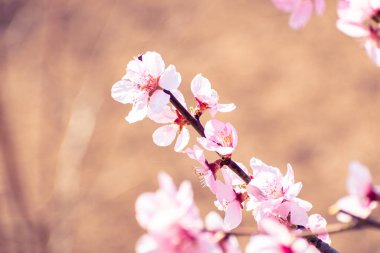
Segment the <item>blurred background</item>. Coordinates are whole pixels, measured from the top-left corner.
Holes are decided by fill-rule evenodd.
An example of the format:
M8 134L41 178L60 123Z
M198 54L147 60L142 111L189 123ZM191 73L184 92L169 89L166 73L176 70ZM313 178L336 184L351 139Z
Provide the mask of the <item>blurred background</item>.
M276 10L270 1L240 0L194 0L190 1L108 0L89 1L69 0L44 1L0 0L0 252L134 252L135 242L143 233L135 221L134 202L140 193L157 189L157 172L166 171L173 176L177 184L186 179L191 180L202 216L214 209L212 193L201 186L193 170L195 162L169 148L159 148L152 143L151 135L158 126L147 119L130 126L124 119L131 107L113 101L110 95L111 86L124 75L126 64L135 56L151 49L162 54L166 64L174 64L182 75L181 91L186 95L188 104L193 104L189 84L195 74L202 73L219 93L221 103L234 102L238 107L232 114L218 114L218 119L233 123L239 134L239 145L233 157L248 166L250 157L254 156L285 171L287 161L293 165L297 181L304 182L301 197L313 203L312 213L320 213L333 223L335 219L326 212L329 206L346 193L345 184L348 163L352 160L359 160L370 168L376 183L380 184L379 142L380 138L380 70L374 66L356 41L336 30L336 1L329 1L324 17L313 16L306 28L295 32L287 26L289 15ZM332 235L333 246L341 252L378 252L380 231L368 230ZM247 214L243 226L254 226L253 219Z

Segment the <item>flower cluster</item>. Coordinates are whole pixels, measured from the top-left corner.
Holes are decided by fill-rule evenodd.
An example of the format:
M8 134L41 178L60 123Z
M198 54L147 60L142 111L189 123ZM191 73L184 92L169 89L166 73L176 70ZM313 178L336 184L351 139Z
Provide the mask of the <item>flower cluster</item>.
M159 176L159 182L160 188L155 192L150 192L142 194L136 201L136 216L140 226L147 230L147 234L143 235L137 242L136 253L191 253L195 252L204 253L239 253L240 251L235 237L223 233L223 228L221 219L217 214L212 212L207 215L205 224L201 219L197 208L194 202L192 189L190 183L186 181L182 183L178 190L172 180L167 174L161 173Z
M266 164L255 157L250 160L250 169L246 168L243 164L232 160L232 155L237 145L238 139L237 132L231 124L222 122L215 118L217 112L229 112L236 108L234 104L218 104L218 93L211 87L210 81L200 74L196 75L190 84L196 106L188 108L184 98L178 88L181 78L173 65L166 68L160 54L153 52L147 52L128 63L126 76L112 87L112 97L119 102L132 104L132 109L126 120L131 123L142 119L146 116L156 123L164 124L153 132L153 142L160 146L168 146L177 138L173 150L186 154L192 159L198 162L195 172L201 177L201 183L215 195L215 206L224 213L224 220L215 213L210 213L203 222L194 203L190 182L184 182L177 189L170 177L163 173L159 175L159 189L155 192L143 193L136 202L136 214L139 224L148 232L138 240L136 249L138 253L190 252L235 253L241 252L232 231L242 223L243 210L250 212L257 223L260 233L253 236L246 249L246 253L257 252L279 252L284 253L319 252L316 248L307 241L301 238L304 231L315 235L327 245L331 243L328 233L326 220L319 214L308 214L312 207L311 203L298 197L303 183L295 181L293 169L289 163L284 176L278 168ZM358 217L366 218L377 204L380 198L380 191L373 185L368 169L358 163L351 163L348 184L349 196L343 198L336 203L337 208ZM201 136L197 138L198 145L186 148L190 140L189 126L194 127ZM215 151L220 158L214 161L207 161L205 151ZM201 117L207 109L213 117L202 126Z

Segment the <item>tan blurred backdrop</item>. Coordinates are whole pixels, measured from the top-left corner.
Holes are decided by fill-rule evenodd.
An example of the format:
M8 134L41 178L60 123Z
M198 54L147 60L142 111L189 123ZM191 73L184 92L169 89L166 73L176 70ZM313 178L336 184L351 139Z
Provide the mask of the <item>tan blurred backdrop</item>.
M190 1L108 0L89 1L69 0L44 1L0 0L0 252L88 252L95 253L134 252L135 241L143 232L135 221L134 202L139 194L157 188L156 177L160 170L168 171L178 183L186 178L193 182L196 199L203 215L216 208L212 205L213 197L208 190L201 187L192 168L194 163L182 154L174 153L173 147L161 148L152 144L151 135L157 125L147 120L131 125L123 120L131 107L114 102L110 96L111 85L124 75L126 63L136 55L151 49L160 52L167 64L173 63L182 75L181 89L191 105L189 84L194 75L200 72L210 80L224 102L235 102L238 108L232 113L219 115L220 119L233 123L239 134L239 146L233 158L247 164L252 155L284 170L287 161L294 166L296 178L305 184L301 196L313 203L312 213L322 213L331 223L335 219L328 215L327 208L345 193L345 181L349 160L358 159L370 168L376 182L380 184L380 80L379 69L372 64L356 41L341 34L335 27L335 1L329 1L324 18L313 17L305 29L296 32L287 27L288 15L277 11L270 1L256 0L194 0ZM333 235L333 245L342 252L380 252L380 231L366 230ZM255 226L252 218L247 214L243 226Z

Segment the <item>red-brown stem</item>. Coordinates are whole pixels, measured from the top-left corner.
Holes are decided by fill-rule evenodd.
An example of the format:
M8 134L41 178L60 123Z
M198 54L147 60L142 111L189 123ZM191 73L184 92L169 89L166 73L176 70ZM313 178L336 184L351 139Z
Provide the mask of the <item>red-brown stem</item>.
M193 128L197 131L200 136L205 137L204 131L204 127L202 125L199 120L198 120L188 112L188 111L175 97L171 92L167 90L163 90L164 92L170 96L170 101L175 108L183 115ZM231 159L229 158L224 160L224 164L226 165L236 174L247 184L251 181L251 180L250 176L245 173L236 162L235 162ZM220 157L224 158L222 155L218 154Z

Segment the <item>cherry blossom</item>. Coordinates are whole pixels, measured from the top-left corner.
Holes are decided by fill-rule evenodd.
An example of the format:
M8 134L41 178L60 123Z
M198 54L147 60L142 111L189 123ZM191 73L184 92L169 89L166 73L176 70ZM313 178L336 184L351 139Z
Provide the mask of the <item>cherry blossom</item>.
M161 113L150 113L149 116L152 120L158 123L170 123L170 124L162 126L155 130L152 136L154 143L159 146L169 146L174 140L177 135L177 140L173 149L177 152L182 151L187 145L190 139L190 135L189 131L186 126L189 124L185 117L179 113L179 111L169 106L165 106ZM182 94L178 91L173 91L172 93L180 102L186 109L186 105Z
M317 14L318 15L322 15L324 11L325 7L325 0L272 0L276 7L281 10L292 14L290 15L289 23L290 27L294 29L299 29L305 26L310 18L312 14L314 8Z
M165 89L170 91L175 90L179 87L181 81L181 77L174 66L170 64L165 70L165 64L159 53L149 51L144 54L135 58L127 64L126 73L121 80L115 83L112 88L111 93L112 97L117 101L124 104L132 104L132 109L125 119L130 123L133 123L143 119L147 116L149 112L158 113L162 112L163 108L169 103L170 96L161 89Z
M224 123L215 119L213 119L208 121L205 125L204 134L205 132L205 137L198 137L198 142L206 149L210 151L215 151L224 156L231 156L232 152L233 152L237 145L238 140L237 133L234 127L229 123Z
M380 1L376 0L340 0L338 6L338 13L339 19L337 22L338 29L349 36L360 39L361 40L368 55L377 66L380 66Z
M262 234L251 237L250 241L247 246L245 252L248 253L320 253L315 247L311 245L304 239L296 237L290 233L286 227L275 221L270 219L265 219L260 222L260 227L264 233Z
M247 195L245 189L234 186L232 183L233 178L230 177L230 174L226 173L227 168L222 168L223 175L225 183L223 183L219 180L216 180L214 188L214 192L218 200L214 202L220 211L221 210L225 211L224 224L226 229L229 230L236 228L240 224L242 220L242 216L243 202L245 202Z
M377 207L380 197L380 193L379 189L374 186L369 170L364 166L358 162L352 162L349 167L349 173L347 181L347 188L349 195L340 199L335 205L336 209L342 210L362 218L366 218L369 216L373 209ZM340 220L344 222L348 220L348 216L341 214L337 216Z
M328 233L327 232L327 223L326 221L321 215L317 214L312 214L314 215L310 215L308 219L308 223L307 227L311 230L311 232L317 235L317 237L326 243L330 245L331 244L331 240Z
M297 197L302 187L302 182L294 183L294 175L292 167L288 164L287 168L287 172L285 176L283 176L278 168L272 167L253 157L249 163L253 170L253 178L247 187L247 191L250 198L247 204L247 209L253 211L254 217L259 224L262 219L270 217L276 219L289 226L294 225L299 225L306 226L308 219L307 211L311 210L312 204Z
M216 117L215 116L217 112L229 112L235 109L237 107L233 103L227 104L218 104L219 97L215 90L211 88L211 84L209 80L201 75L202 74L197 74L193 79L191 83L191 90L198 104L196 112L200 116L205 110L209 109L212 117Z
M216 172L220 169L220 164L218 163L209 163L206 159L203 151L199 146L195 145L194 144L193 148L188 148L184 151L183 152L187 154L190 158L195 160L198 161L201 166L195 168L196 174L200 176L202 185L209 187L212 192L215 193Z

